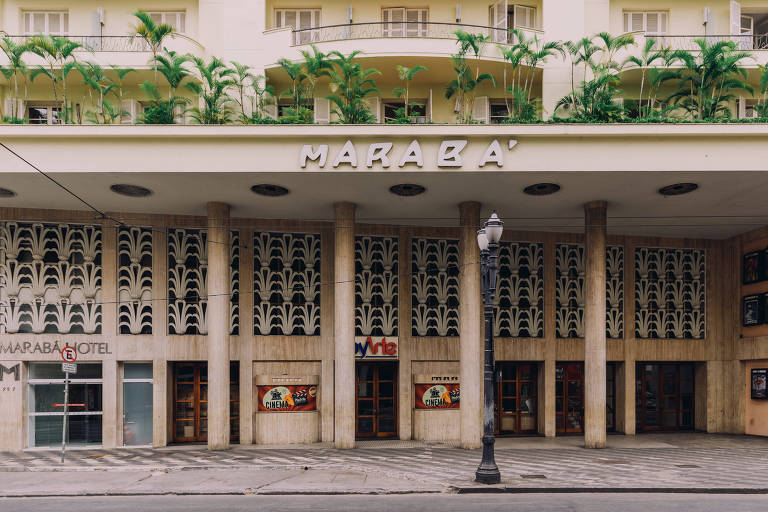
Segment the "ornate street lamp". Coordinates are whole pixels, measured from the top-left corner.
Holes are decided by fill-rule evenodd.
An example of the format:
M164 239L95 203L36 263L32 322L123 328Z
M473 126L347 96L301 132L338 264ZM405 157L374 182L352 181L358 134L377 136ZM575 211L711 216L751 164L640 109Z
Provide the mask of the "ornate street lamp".
M494 302L498 264L498 255L499 243L503 229L503 223L494 211L492 216L478 232L477 237L481 255L481 271L482 293L484 309L485 334L484 339L484 431L482 439L483 447L482 460L476 472L476 482L488 484L495 484L500 482L500 472L495 462L494 447L495 442L494 427L494 412L495 408L494 389L494 361L493 328Z

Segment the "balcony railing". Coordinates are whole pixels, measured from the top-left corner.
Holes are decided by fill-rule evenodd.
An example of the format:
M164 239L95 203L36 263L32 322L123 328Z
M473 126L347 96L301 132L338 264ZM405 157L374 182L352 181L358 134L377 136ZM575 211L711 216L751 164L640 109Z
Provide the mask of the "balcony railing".
M151 47L142 39L138 37L128 36L64 36L69 39L82 45L85 50L93 52L149 52ZM34 36L20 35L10 35L0 34L1 37L7 38L18 44L24 43Z
M694 40L701 39L705 40L710 44L722 41L732 41L736 43L738 49L745 50L768 50L768 34L742 35L659 35L645 34L646 39L653 39L658 42L657 48L663 48L668 47L674 50L678 50L695 51L701 49Z
M407 38L420 39L424 38L439 39L456 39L455 32L459 30L472 33L481 33L489 36L491 42L505 44L514 44L515 40L513 33L506 29L479 25L452 23L428 22L409 22L381 22L355 23L323 26L297 30L293 30L292 42L293 46L322 42L345 40L383 38ZM535 34L540 37L543 32L537 29L517 27L521 31L529 33L531 38Z

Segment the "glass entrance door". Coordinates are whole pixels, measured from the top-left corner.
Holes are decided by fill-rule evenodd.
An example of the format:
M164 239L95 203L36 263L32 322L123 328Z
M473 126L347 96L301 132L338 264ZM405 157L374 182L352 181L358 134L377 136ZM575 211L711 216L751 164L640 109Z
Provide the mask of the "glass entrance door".
M396 437L397 433L397 368L395 362L382 362L378 363L358 362L356 366L356 438L381 438Z
M536 411L537 393L537 367L535 363L508 363L502 362L497 364L497 382L496 431L500 434L520 434L535 433L537 428L537 415Z
M562 434L583 433L584 402L583 388L584 376L584 368L583 363L557 363L556 368L556 434Z
M638 430L645 431L672 430L690 430L694 428L694 365L690 363L638 363L636 370L636 418Z

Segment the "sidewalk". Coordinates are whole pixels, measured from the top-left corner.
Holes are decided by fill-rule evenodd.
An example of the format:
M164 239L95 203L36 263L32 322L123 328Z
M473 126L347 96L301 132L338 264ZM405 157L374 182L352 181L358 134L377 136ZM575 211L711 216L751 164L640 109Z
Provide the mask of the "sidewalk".
M487 486L474 483L474 472L481 458L481 450L462 450L453 443L425 443L413 441L382 441L360 442L355 450L337 450L327 444L286 447L243 446L222 452L208 452L204 446L176 446L157 449L79 450L69 452L63 466L56 451L29 451L19 454L0 453L0 497L21 496L184 494L329 494L459 492L681 492L735 492L768 493L768 438L699 434L649 434L630 437L609 436L606 450L584 450L581 437L498 439L496 446L496 460L502 475L501 485Z

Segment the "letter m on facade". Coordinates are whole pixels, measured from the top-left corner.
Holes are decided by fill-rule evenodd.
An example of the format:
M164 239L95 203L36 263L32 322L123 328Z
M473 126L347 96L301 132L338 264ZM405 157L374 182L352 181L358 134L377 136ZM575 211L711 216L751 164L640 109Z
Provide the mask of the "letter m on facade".
M20 381L20 364L16 364L15 366L11 367L7 367L0 363L0 381L3 381L5 378L5 374L13 375L15 381Z

